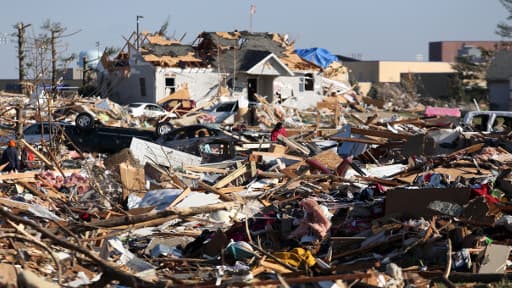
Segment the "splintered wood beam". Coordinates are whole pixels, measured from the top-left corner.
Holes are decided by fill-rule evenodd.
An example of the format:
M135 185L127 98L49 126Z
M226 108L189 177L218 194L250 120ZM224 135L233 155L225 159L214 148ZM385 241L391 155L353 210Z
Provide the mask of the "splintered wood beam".
M280 135L276 138L280 141L281 141L287 145L290 149L298 151L304 154L304 155L308 155L310 154L310 150L306 147L300 144L295 141L288 138L282 135Z
M304 158L299 156L291 155L283 153L269 152L254 151L253 150L252 155L265 157L265 156L269 157L282 158L293 160L301 161L305 159Z
M385 130L365 129L353 127L351 127L351 133L354 134L384 138L399 140L406 140L412 135L394 133L390 131Z
M223 169L211 167L197 166L186 165L186 166L182 167L186 170L191 172L208 173L222 174L226 174L228 173L227 169Z
M484 143L479 143L456 151L452 153L447 156L449 158L451 158L457 155L473 153L478 151L482 149L485 145Z
M179 202L186 198L190 193L191 191L190 187L187 187L183 192L170 203L168 207L172 207L176 206Z
M222 200L227 201L231 201L233 200L220 190L214 187L209 185L206 183L202 181L199 181L197 182L199 186L207 191L214 193L219 195Z
M330 137L330 139L335 141L342 142L352 142L357 143L370 144L381 145L386 143L387 141L378 140L366 139L356 138L338 137Z
M227 185L231 182L237 178L241 176L247 172L247 166L246 164L235 170L223 178L214 185L212 186L217 189L219 188L222 188Z
M54 164L50 161L36 149L31 145L23 139L21 139L20 142L28 149L33 153L34 153L36 157L37 157L47 165L51 168L54 169Z

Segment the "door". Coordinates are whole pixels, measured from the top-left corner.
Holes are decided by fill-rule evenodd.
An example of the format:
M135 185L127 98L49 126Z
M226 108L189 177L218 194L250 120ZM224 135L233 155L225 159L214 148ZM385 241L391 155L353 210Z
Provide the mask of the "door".
M249 125L256 125L256 115L255 106L258 101L255 95L256 94L258 90L257 83L257 78L249 78L247 81L248 84L247 89L249 105Z

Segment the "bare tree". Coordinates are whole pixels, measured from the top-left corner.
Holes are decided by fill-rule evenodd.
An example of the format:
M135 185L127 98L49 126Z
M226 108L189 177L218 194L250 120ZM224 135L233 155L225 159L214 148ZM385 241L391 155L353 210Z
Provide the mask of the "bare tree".
M496 34L504 38L512 38L512 25L504 21L501 21L497 26ZM506 19L508 21L512 20L512 0L499 0L500 2L505 8L508 11L509 15Z

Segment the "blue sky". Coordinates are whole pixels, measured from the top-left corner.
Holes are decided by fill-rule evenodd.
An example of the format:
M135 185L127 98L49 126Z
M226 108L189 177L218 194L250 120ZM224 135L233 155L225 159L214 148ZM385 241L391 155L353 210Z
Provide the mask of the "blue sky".
M365 60L415 60L418 54L424 55L424 59L428 59L428 42L446 40L500 40L494 32L496 24L506 18L507 13L498 0L351 0L321 0L315 1L293 0L253 0L256 7L253 23L254 31L287 33L296 43L296 48L324 47L334 53L350 56L359 54ZM156 31L169 18L168 34L180 37L186 33L185 43L191 42L201 31L249 30L250 0L154 0L140 1L92 0L82 1L56 0L20 0L16 1L5 1L0 13L0 36L15 32L13 25L20 22L33 24L28 30L29 35L37 34L45 19L61 23L70 32L81 31L77 34L63 40L69 54L96 48L96 42L100 43L101 50L105 46L121 47L124 43L123 39L136 29L136 15L144 15L139 27L144 31ZM0 39L0 78L17 78L16 43L10 41L6 43Z

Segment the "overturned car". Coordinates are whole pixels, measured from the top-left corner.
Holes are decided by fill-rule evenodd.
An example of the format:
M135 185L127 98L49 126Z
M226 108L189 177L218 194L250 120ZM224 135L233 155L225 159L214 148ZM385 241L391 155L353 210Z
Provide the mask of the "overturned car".
M92 115L87 113L81 113L76 117L75 126L67 127L66 132L74 144L84 152L113 153L118 152L125 148L129 148L131 142L134 137L187 153L202 157L204 162L216 162L231 159L235 156L235 147L236 139L226 134L221 130L204 125L192 125L174 129L170 124L162 123L154 130L149 130L133 128L106 126L96 121Z

